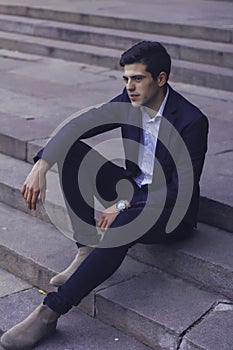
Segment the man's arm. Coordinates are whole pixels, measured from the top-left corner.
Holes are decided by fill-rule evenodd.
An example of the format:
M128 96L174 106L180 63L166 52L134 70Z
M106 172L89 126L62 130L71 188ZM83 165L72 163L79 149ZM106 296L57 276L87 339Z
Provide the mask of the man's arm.
M121 94L120 94L116 96L108 102L110 103L115 102L130 103L130 98L129 100L128 94L126 90L126 88L124 88ZM33 159L35 163L40 159L42 158L44 148L43 148L41 149L40 149L38 153L37 153Z
M53 146L48 151L46 148L42 148L33 159L35 164L26 179L21 190L22 195L26 202L29 209L35 211L37 202L39 195L43 203L45 199L46 185L46 173L48 170L56 160L56 157L59 156L59 137ZM63 145L63 150L69 146L64 146L63 142L64 138L69 141L77 139L75 132L76 129L80 123L81 119L85 119L85 116L80 119L79 115L79 119L71 121L72 122L65 126L66 130L60 130L63 135L60 139L60 144ZM109 102L130 102L125 88L122 93L114 98ZM105 128L99 125L99 131L103 131L115 127L110 125L105 127ZM92 136L92 132L86 132L86 137ZM98 128L96 128L94 132L98 133ZM85 124L88 125L88 120L85 120ZM91 128L91 124L90 122L89 128ZM95 114L97 118L97 111ZM46 159L46 154L47 156L48 159ZM100 122L101 125L101 119Z

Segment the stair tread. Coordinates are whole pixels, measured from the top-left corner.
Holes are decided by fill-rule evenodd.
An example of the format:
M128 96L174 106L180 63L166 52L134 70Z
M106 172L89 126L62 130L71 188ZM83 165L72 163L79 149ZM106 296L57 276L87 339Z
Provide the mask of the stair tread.
M233 255L231 247L231 243L233 239L232 233L227 232L223 230L199 223L199 227L200 229L191 241L180 246L182 251L198 259L205 261L209 264L216 264L227 269L233 269ZM19 191L27 174L31 168L31 165L19 160L0 154L0 164L4 164L1 167L1 172L0 185L10 187L8 188L13 188L14 192L18 191L17 202L21 210L26 210L24 201L20 197ZM54 215L54 211L60 212L60 207L63 207L63 199L59 189L58 177L56 173L49 171L47 183L48 181L49 194L47 194L47 200L46 209L49 213L53 222L62 230L61 224L59 220L61 215ZM72 237L72 232L70 231L63 231L68 237ZM223 250L225 254L221 254ZM213 239L211 240L212 235L213 235ZM30 220L34 220L31 217ZM1 199L3 202L4 198Z
M143 339L153 347L167 334L170 343L176 344L181 334L199 319L218 302L226 299L220 294L206 291L191 283L183 280L127 257L114 275L95 290L96 296L95 304L97 312L97 318L137 337L139 339ZM3 258L1 264L4 269L7 260L8 271L16 267L9 263L12 256L17 255L18 269L23 262L24 268L20 277L26 279L31 272L36 276L36 270L41 271L41 268L51 269L51 264L61 267L71 256L74 251L69 240L58 233L50 224L44 223L39 219L9 207L4 204L0 204L0 219L5 226L1 226L0 245L0 251ZM27 267L35 263L33 272ZM45 284L37 284L40 288L44 288ZM198 299L198 303L193 303L193 299Z
M73 309L64 317L60 317L57 328L58 331L56 335L50 337L35 347L39 350L50 349L58 350L71 349L79 350L88 349L102 349L106 348L116 350L128 349L132 348L136 350L149 350L151 348L141 343L141 342L117 329L106 324L95 318L90 317L79 310ZM21 292L7 296L1 299L0 300L1 316L0 325L0 329L5 331L24 319L42 302L43 298L36 289L32 288Z
M220 5L215 1L208 2L199 0L197 4L193 6L192 2L187 5L184 1L168 2L165 4L161 0L157 4L157 11L154 11L154 3L147 0L145 4L138 1L133 1L129 3L131 9L130 13L125 12L125 3L121 0L114 6L109 3L107 6L105 1L98 1L98 3L85 3L82 1L76 1L75 3L71 0L64 3L54 1L45 3L41 2L39 6L32 1L14 1L10 3L11 1L1 0L1 10L5 13L18 14L23 15L31 12L34 16L39 15L37 11L41 11L40 15L45 11L49 12L49 16L53 13L59 14L63 13L71 22L78 18L75 15L82 17L87 16L95 17L121 19L127 21L137 20L138 21L168 23L168 18L167 14L172 4L176 10L173 16L169 18L170 24L184 25L215 29L220 29L231 28L232 18L231 19L232 5L226 3ZM210 16L205 16L207 12ZM213 15L215 20L213 22Z
M187 61L174 59L173 62L173 66L179 67L182 68L188 68L193 67L193 68L198 70L199 71L205 72L207 71L214 74L214 73L218 72L222 75L224 76L228 76L232 77L233 75L233 71L231 68L215 66L216 65L210 65L194 62L189 62Z
M202 96L216 99L222 101L226 101L233 102L233 96L232 92L219 89L216 89L204 86L200 86L192 84L185 83L179 82L174 82L171 78L172 85L179 91L185 95L190 93L194 96ZM0 57L8 59L12 59L25 61L32 62L37 62L45 58L35 54L23 53L18 51L14 51L6 49L0 49ZM111 71L107 68L105 69L109 71L109 74L113 75L116 78L122 79L121 72L118 70L111 70ZM95 69L99 70L101 67L93 65L86 64L87 69L89 70ZM53 60L53 61L57 60L62 61L62 59L50 58L48 56L47 61ZM100 69L104 70L104 67ZM79 65L78 61L76 64Z
M88 53L92 53L93 55L108 56L117 60L118 60L122 52L121 50L109 48L103 48L96 46L84 44L74 43L57 40L45 38L26 36L28 35L12 33L0 31L0 38L5 39L4 38L16 41L23 41L27 43L34 44L45 45L49 47L55 47L68 50L80 51ZM233 77L233 70L229 68L205 64L194 62L190 62L182 60L178 60L174 59L173 62L173 66L180 67L190 68L205 72L214 73L218 72L222 75L228 77Z
M22 23L24 24L40 26L46 28L56 28L70 30L80 32L84 32L108 35L115 35L119 37L127 38L131 38L139 40L155 40L155 34L152 34L144 32L137 32L129 30L118 29L87 25L82 24L66 23L55 21L24 17L20 16L6 15L0 15L0 21L6 22L10 22L15 25ZM181 45L186 46L193 47L191 48L210 49L216 51L224 52L233 53L233 47L231 43L213 42L205 40L199 40L190 38L172 37L174 36L156 34L156 39L158 41L165 44ZM31 35L35 35L35 33L31 32Z
M61 58L70 61L77 61L118 70L120 69L119 62L119 58L122 54L122 50L110 48L103 48L99 46L90 45L57 40L31 36L15 33L4 32L0 31L0 47L10 49L32 53L39 55ZM187 61L191 58L190 53L186 54L184 49L182 61L174 59L173 64L173 68L171 72L171 79L175 78L176 80L197 85L207 86L212 88L232 91L233 70L229 68L218 65L213 65ZM226 62L230 62L230 66L233 61L226 58ZM215 63L217 64L218 58Z
M182 349L220 349L225 338L229 347L225 348L230 350L233 341L232 330L232 320L233 308L232 304L219 300L215 304L209 295L203 295L201 290L198 291L190 285L184 284L178 279L176 281L169 277L155 272L151 272L141 276L112 287L99 293L97 297L98 317L112 324L114 319L117 328L122 329L130 328L130 331L136 333L139 338L147 337L151 344L159 344L164 349L178 349L180 344L182 344ZM203 311L206 310L206 314L201 316L198 307ZM179 335L178 339L174 337L174 333ZM215 341L212 340L214 333L216 336ZM193 322L193 317L197 317L196 322ZM153 331L151 334L151 323L153 326ZM197 347L200 343L204 347ZM140 325L143 319L143 326ZM120 297L124 294L124 298ZM192 346L184 346L188 344Z
M204 224L198 223L198 227L192 237L185 241L179 243L175 243L175 245L170 247L165 247L161 246L155 251L160 250L160 258L169 252L171 253L171 260L177 252L180 257L177 257L177 259L182 259L181 255L189 255L198 260L199 259L213 265L217 266L221 266L225 269L229 271L233 271L233 252L232 247L233 241L233 237L232 233L227 232L223 230Z
M203 178L201 181L202 192L202 196L218 201L232 208L233 207L232 196L229 191L229 187L228 185L232 183L231 172L231 152L224 154L226 148L223 148L222 152L223 154L216 155L215 153L209 155L207 159L208 167L205 168ZM2 154L0 154L0 161L3 165L3 168L1 172L1 181L12 186L12 185L18 187L20 183L24 180L24 177L29 169L32 166L21 161ZM20 166L21 170L18 174L17 182L15 182L14 173L10 169L15 169L19 168ZM213 172L213 167L219 167L215 172L215 177L212 176ZM216 188L216 182L217 180L222 190L220 192L218 187ZM228 127L229 122L224 122L223 120L222 125ZM222 177L226 178L224 184L222 182ZM54 201L53 195L51 192L51 200ZM223 167L226 167L225 171L220 169ZM52 183L51 184L51 190L54 190ZM22 172L21 177L19 174ZM54 184L56 181L54 178ZM218 145L216 142L216 147Z
M199 223L197 231L188 240L176 243L169 247L160 245L135 247L130 251L130 256L163 270L188 280L195 281L208 289L213 290L226 296L233 299L233 284L232 280L233 268L233 255L232 248L233 238L232 233L227 232L214 227Z
M0 238L0 246L2 251L7 250L16 255L24 257L29 263L34 263L37 269L42 268L54 273L61 271L70 264L77 252L77 248L75 242L61 233L54 225L43 221L38 218L8 206L0 202L0 212L1 224L0 229L1 233ZM97 288L97 290L105 288L110 285L124 281L133 276L150 271L151 269L148 265L138 262L129 257L128 256L117 274ZM22 271L23 276L27 271Z
M193 317L200 318L205 303L206 311L216 301L222 298L214 294L198 289L193 285L159 271L155 270L133 278L118 285L113 286L100 292L97 296L97 304L99 299L105 299L117 304L130 312L135 312L141 316L146 318L152 322L156 323L176 331L177 333L181 333L193 323ZM192 305L191 299L195 296L198 300L198 305ZM184 311L184 305L188 308ZM103 310L99 310L100 316ZM121 322L120 316L118 322ZM143 299L143 303L139 302ZM144 332L143 328L140 332Z
M43 44L50 46L54 45L55 46L59 48L76 50L80 50L80 49L84 52L90 52L94 54L99 54L99 55L103 54L103 49L99 47L95 47L90 45L84 44L80 44L68 42L57 40L45 38L35 37L31 37L23 34L11 33L4 32L0 31L0 38L7 38L19 41L20 40L22 40L26 42L34 44L34 43ZM104 48L104 52L108 55L115 58L118 58L121 52L122 51L114 49L108 48Z
M232 123L229 121L220 121L213 119L211 123L212 128L210 138L211 146L206 159L206 164L201 181L201 203L204 202L200 211L202 221L221 227L232 232L232 211L233 205L231 192L228 190L232 187L231 166L231 161L232 155L230 151L228 153L228 145L225 140L226 136L225 129L229 134L229 140L231 140L232 134L231 130ZM48 135L47 127L42 128L43 124L39 123L38 128L35 126L34 130L38 130L41 132L31 133L29 127L29 138L20 136L23 128L23 136L25 132L23 123L17 123L17 117L14 125L20 124L22 126L12 137L12 133L4 132L4 123L3 129L0 133L1 141L1 147L4 152L4 147L8 147L9 142L18 142L17 153L22 146L22 149L19 158L24 159L28 154L31 158L39 148L36 142L27 142L35 136L40 137ZM1 164L3 164L1 174L1 183L4 188L12 189L19 191L20 187L31 167L31 165L5 155L1 154L0 159ZM64 223L68 224L68 220L63 209L64 205L59 189L58 180L52 173L49 175L50 183L50 190L48 198L48 210L51 211L55 203L61 215L56 220L60 219L60 225ZM22 203L17 200L17 204L22 208ZM213 211L219 215L214 215L215 222L213 222ZM219 130L220 126L224 132L223 136ZM45 140L40 143L38 139L39 145L44 144ZM17 172L11 170L17 168ZM214 202L208 203L209 199ZM10 155L15 156L15 153ZM5 140L9 137L8 141Z

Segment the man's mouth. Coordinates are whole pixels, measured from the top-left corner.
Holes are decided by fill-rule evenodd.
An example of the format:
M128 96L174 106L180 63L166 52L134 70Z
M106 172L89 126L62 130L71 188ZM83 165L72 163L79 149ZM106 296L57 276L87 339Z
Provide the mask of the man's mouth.
M139 98L139 95L135 94L130 94L130 99L133 101Z

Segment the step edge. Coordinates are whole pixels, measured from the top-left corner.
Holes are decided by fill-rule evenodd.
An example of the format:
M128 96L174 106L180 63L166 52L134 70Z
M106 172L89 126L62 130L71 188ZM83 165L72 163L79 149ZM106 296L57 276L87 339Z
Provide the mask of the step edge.
M118 61L122 51L118 49L104 48L103 49L97 46L76 43L56 40L47 38L35 37L19 34L15 35L11 33L5 33L0 31L0 40L8 40L11 42L15 42L19 43L20 38L26 40L22 43L30 45L37 45L41 47L51 51L52 54L54 50L66 50L70 49L72 53L81 54L91 54L97 57L102 57L114 59ZM229 78L233 77L233 69L225 67L221 67L214 65L212 65L184 60L172 59L174 68L183 68L180 66L184 65L186 69L195 69L202 73L205 72L209 74L214 74L214 70L220 69L221 75L225 75L225 77ZM121 70L121 67L114 65L113 69ZM111 57L106 54L100 51L106 51L111 54ZM1 35L3 34L7 34L7 37ZM97 54L96 49L99 49ZM89 50L91 51L85 51L85 49ZM56 56L50 56L56 58ZM222 91L228 91L227 89Z
M63 14L63 18L65 14L66 22L70 22L70 19L78 16L83 19L88 17L95 21L98 20L97 22L105 19L109 19L115 21L121 21L121 26L126 23L125 27L129 27L129 23L133 23L133 22L137 21L137 25L139 23L139 19L133 18L129 18L115 17L107 15L101 15L91 14L91 15L87 12L77 12L75 13L67 11L56 10L53 8L43 8L31 5L30 6L10 5L2 5L0 8L0 12L4 11L6 14L8 10L13 11L20 10L18 15L23 15L27 14L28 16L38 18L39 13L46 11L47 13L46 19L50 19L52 17L51 14ZM192 34L192 30L189 28L198 29L203 28L208 31L218 31L221 33L228 33L229 38L226 42L233 42L233 37L232 32L230 29L214 27L209 26L193 25L189 25L185 23L175 23L159 22L147 21L148 25L151 29L156 23L161 29L161 25L167 27L168 23L171 28L172 25L179 28L183 28L185 30L180 30L180 32L186 32L187 27ZM215 35L214 37L212 32L212 34L208 36L214 41ZM140 22L142 25L146 22L144 20L140 20ZM203 34L199 35L200 40L203 39ZM132 30L135 30L135 26L132 26ZM77 17L73 21L77 22ZM50 14L48 17L48 11ZM43 13L43 18L45 18ZM119 27L119 23L117 26Z
M122 35L123 39L130 35L133 36L137 33L140 33L142 35L147 35L152 38L153 34L147 32L139 31L137 32L130 30L126 30L113 28L109 28L98 26L82 24L62 22L51 20L46 20L34 18L19 16L9 16L0 14L0 23L2 20L13 24L16 24L15 20L19 20L21 22L19 24L36 26L47 27L52 27L53 29L57 29L57 26L62 26L58 28L60 29L78 31L86 32L91 33L96 33L92 31L97 28L97 34L101 34L103 31L110 35L114 35L118 36ZM225 48L230 50L225 52L233 53L233 51L231 43L215 42L208 40L200 40L192 38L186 37L181 37L166 35L158 34L158 39L168 40L168 44L183 45L189 47L197 46L195 48L205 49L208 43L211 47L207 49L215 50L219 50L219 47L222 51ZM4 17L7 17L6 21ZM10 30L9 32L15 32ZM217 49L215 48L217 44ZM197 45L200 44L200 47ZM8 30L4 30L7 32Z

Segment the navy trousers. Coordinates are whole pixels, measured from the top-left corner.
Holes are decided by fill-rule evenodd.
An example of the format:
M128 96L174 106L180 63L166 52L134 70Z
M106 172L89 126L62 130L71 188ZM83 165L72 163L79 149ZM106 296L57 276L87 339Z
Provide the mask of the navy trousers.
M100 202L104 204L117 199L117 194L116 185L120 180L125 180L125 184L123 188L122 198L127 199L132 198L130 208L118 214L114 222L112 223L111 228L120 228L136 219L145 208L145 204L148 192L147 184L140 189L135 183L134 180L130 178L124 168L122 168L105 159L98 153L81 141L77 141L71 148L62 164L58 165L60 176L60 180L65 199L74 214L81 219L79 227L77 227L77 222L71 216L74 232L93 228L93 238L96 234L96 224L94 216L94 196L96 196ZM137 243L146 244L168 244L188 237L193 231L192 227L183 222L170 234L165 234L166 220L160 217L151 228L140 236L134 239L132 234L132 240L121 245L102 248L97 246L77 269L64 285L58 288L57 292L48 293L43 303L59 314L65 314L74 306L78 305L84 297L113 274L121 264L130 248ZM83 164L84 179L81 183L83 188L81 189L77 180L79 171ZM92 151L92 156L87 162L83 161L90 151ZM79 233L76 237L78 246L84 245L82 239L79 242ZM153 208L146 209L148 216L153 215ZM91 235L87 239L91 241ZM89 224L85 228L85 223ZM85 193L86 199L82 194Z

